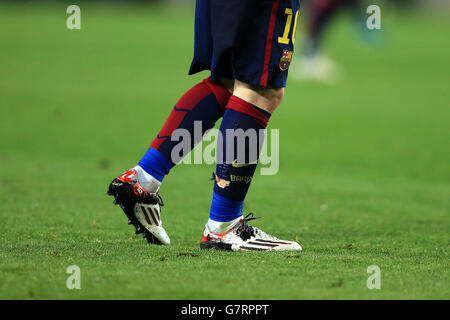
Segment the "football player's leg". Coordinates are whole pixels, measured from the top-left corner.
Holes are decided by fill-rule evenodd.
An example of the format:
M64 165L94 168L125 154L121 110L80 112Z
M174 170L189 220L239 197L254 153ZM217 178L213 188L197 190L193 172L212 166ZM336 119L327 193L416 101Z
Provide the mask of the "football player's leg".
M194 128L196 122L201 128L201 134L199 138L209 129L213 127L215 122L223 115L225 106L231 93L223 86L208 78L190 89L176 104L163 127L138 165L113 180L108 189L108 194L114 197L114 203L120 205L128 219L128 223L134 225L137 235L141 233L150 243L163 244L170 244L170 239L162 225L161 214L162 199L157 192L164 177L181 158L174 160L171 153L178 142L173 142L171 138L176 129L182 129L190 135L190 148L185 148L183 152L188 153L198 141L194 139Z
M243 204L256 169L264 137L264 131L271 116L283 99L288 69L292 58L295 33L299 10L298 0L278 0L269 2L235 1L231 3L243 10L233 11L233 15L228 17L222 7L228 5L229 1L217 1L222 6L212 7L212 11L216 13L219 19L239 20L231 25L236 28L226 29L229 33L226 38L220 33L216 35L217 46L226 48L215 61L219 62L212 74L220 74L221 72L231 70L235 79L233 94L229 99L220 128L222 142L218 139L216 172L214 176L214 188L209 220L206 225L200 247L206 249L213 248L239 250L301 250L300 244L290 241L280 240L246 223L254 218L250 215L242 216ZM222 43L224 39L232 39L232 45ZM223 62L229 62L230 66Z
M284 94L284 88L264 87L247 84L236 80L233 94L229 99L220 129L223 141L221 148L218 152L218 163L216 169L213 196L210 212L210 217L205 227L204 235L201 242L201 248L208 249L212 248L234 250L301 250L301 246L294 241L281 240L247 224L248 221L255 219L251 213L244 218L242 214L243 204L255 172L264 136L262 135L271 115L282 101ZM245 135L236 134L240 130L244 131Z
M236 79L233 96L229 99L223 119L219 130L223 139L222 150L218 150L218 161L215 178L213 197L210 213L210 220L211 224L226 228L228 224L215 222L230 222L241 217L243 204L256 168L263 137L260 133L265 129L272 113L281 102L284 92L284 88L269 88L250 85L237 80ZM231 138L226 133L233 132L237 129L241 129L245 132L254 132L256 141L251 141L251 138L245 139L237 135ZM242 143L244 155L236 154L241 150L237 146ZM241 159L245 159L244 163L239 163ZM256 153L251 148L257 147ZM229 148L231 144L235 148Z
M180 100L176 103L164 125L135 169L138 171L139 181L144 189L150 192L157 192L164 176L168 174L171 168L179 162L198 143L205 132L213 127L216 121L223 116L226 104L230 96L231 84L225 78L221 82L228 84L228 89L220 83L207 78L184 94ZM176 139L172 140L171 138L176 129L181 129L188 133L191 139L189 149L183 148L183 155L174 151L175 146L181 142ZM195 125L201 130L201 136L197 137L194 135Z

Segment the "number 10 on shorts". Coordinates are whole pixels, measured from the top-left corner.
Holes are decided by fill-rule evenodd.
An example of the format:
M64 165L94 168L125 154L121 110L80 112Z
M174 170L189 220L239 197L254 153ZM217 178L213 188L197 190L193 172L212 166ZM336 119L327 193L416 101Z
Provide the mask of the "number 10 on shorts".
M287 16L286 24L284 30L283 35L282 37L278 37L278 42L284 44L288 44L290 43L289 34L291 28L293 13L293 9L289 8L285 8L285 13ZM295 14L294 24L292 34L292 44L296 43L295 42L295 34L297 25L299 10L297 10Z

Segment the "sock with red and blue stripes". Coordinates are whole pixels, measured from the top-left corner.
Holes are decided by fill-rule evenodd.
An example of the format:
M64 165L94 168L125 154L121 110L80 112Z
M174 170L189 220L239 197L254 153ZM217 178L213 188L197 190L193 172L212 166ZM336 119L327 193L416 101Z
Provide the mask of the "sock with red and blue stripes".
M215 122L222 117L230 95L229 91L209 77L186 92L176 104L162 128L146 153L140 161L138 167L142 168L150 177L146 176L146 180L153 178L157 180L152 184L158 185L175 165L191 150L194 148L206 131L214 127ZM189 150L183 149L184 154L179 154L176 160L172 158L172 151L179 141L174 141L170 138L176 129L182 129L186 130L190 133L191 141ZM194 133L194 122L200 121L202 129L201 136L196 137ZM144 183L144 188L151 185L148 183ZM146 190L152 192L156 192L156 190ZM154 189L157 187L148 187Z
M210 212L210 221L223 222L232 221L242 216L243 204L256 169L260 151L264 137L263 131L266 127L271 115L270 113L236 96L231 96L228 102L224 116L219 130L222 134L223 139L222 148L218 148L217 155L218 160L216 168L213 196ZM238 141L237 135L233 136L234 141L228 141L227 132L239 130L255 130L257 140L252 142L248 138L243 141ZM251 152L251 148L255 147L256 143L256 152ZM237 161L237 159L245 159L243 163ZM228 146L233 143L234 149ZM239 142L243 148L239 149ZM238 155L243 152L244 154Z

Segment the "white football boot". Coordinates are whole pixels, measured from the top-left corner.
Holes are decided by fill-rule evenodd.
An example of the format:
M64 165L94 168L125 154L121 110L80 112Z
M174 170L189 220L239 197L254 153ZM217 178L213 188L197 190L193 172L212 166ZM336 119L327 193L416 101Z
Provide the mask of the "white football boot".
M255 227L248 225L247 222L253 220L260 218L261 217L254 217L253 213L249 213L245 218L239 218L229 224L222 232L218 233L213 232L209 223L208 222L205 226L203 237L200 243L200 249L207 249L230 250L236 251L241 250L272 251L301 251L302 247L297 242L285 240L281 240Z

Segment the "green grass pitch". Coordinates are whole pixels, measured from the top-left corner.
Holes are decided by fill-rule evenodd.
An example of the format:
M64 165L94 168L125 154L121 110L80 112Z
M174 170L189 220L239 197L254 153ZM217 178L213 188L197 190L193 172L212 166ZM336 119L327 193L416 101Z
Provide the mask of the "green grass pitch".
M163 210L164 223L173 243L168 247L149 245L134 234L124 215L105 194L109 181L140 159L180 95L207 75L186 76L193 50L193 8L97 6L82 5L82 30L66 30L66 5L41 6L33 5L14 6L2 4L0 15L0 299L334 299L450 299L449 263L450 207L449 137L450 115L448 17L416 13L400 14L383 10L382 35L371 44L361 43L352 25L343 18L336 22L326 44L327 51L343 66L346 78L334 86L289 80L284 102L271 119L270 128L280 128L280 171L274 176L255 176L244 210L264 217L253 224L281 238L298 239L304 248L303 253L204 252L197 246L208 214L212 189L210 178L214 165L180 165L164 181L161 192L166 204ZM65 268L77 264L81 269L81 290L67 290ZM372 264L381 268L381 290L370 290L366 287L367 269Z

